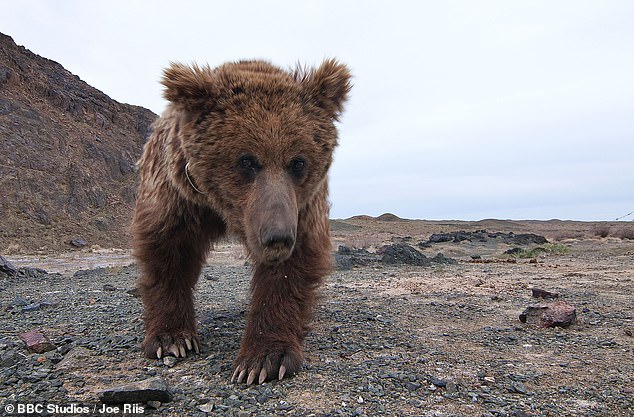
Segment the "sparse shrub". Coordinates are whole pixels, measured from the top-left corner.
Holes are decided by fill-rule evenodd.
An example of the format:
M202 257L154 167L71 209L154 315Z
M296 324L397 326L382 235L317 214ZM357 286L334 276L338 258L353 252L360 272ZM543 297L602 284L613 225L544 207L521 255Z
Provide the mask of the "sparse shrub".
M619 229L613 233L614 236L621 239L625 240L626 239L630 240L634 240L634 226L624 226Z
M568 253L568 247L564 245L556 243L547 243L530 249L518 248L505 252L515 258L522 259L526 259L535 258L542 254L554 254L559 255Z
M345 245L351 247L354 249L369 249L377 244L376 240L371 237L367 236L356 236L346 239Z
M559 241L571 239L581 239L585 238L585 236L582 232L576 231L562 231L553 235L553 236L552 240L557 241Z
M594 236L599 236L597 237L605 238L609 236L610 234L610 226L606 224L598 224L593 227L591 231Z

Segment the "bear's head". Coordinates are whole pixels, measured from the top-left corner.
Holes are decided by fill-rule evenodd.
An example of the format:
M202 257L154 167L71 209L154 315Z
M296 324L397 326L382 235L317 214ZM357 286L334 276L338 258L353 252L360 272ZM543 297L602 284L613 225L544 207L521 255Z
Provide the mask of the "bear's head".
M230 230L244 238L251 255L259 262L276 263L286 260L293 251L297 237L299 220L316 198L325 199L327 194L327 174L337 142L336 122L341 113L350 88L350 73L346 67L334 60L326 60L319 68L285 71L263 61L243 61L214 68L174 64L164 72L165 97L170 101L169 111L177 120L177 136L188 176L200 193L204 194L212 208L220 214Z

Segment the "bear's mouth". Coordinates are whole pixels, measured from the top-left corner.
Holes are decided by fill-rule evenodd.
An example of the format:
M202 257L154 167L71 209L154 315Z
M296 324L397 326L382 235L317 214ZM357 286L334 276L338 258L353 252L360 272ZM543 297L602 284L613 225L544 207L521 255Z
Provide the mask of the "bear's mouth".
M295 228L290 228L283 232L279 229L265 229L261 231L259 241L261 252L261 256L264 262L268 264L278 264L287 260L291 255L295 245L296 233Z
M263 262L269 265L274 265L279 264L289 259L293 251L293 247L289 248L271 249L273 248L263 248L262 254Z

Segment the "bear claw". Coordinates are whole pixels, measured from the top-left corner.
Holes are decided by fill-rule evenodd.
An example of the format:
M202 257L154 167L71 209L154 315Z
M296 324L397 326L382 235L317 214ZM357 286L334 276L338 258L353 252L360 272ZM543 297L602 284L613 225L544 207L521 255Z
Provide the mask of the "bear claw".
M244 382L248 385L252 385L255 381L257 375L257 383L261 384L267 380L268 375L268 371L264 367L260 369L257 366L248 371L247 368L242 365L237 366L232 375L231 379L231 383L240 383ZM282 380L286 374L287 370L286 365L281 365L278 372L278 380Z
M196 336L191 334L186 336L180 336L162 335L144 340L143 347L148 358L156 358L160 359L168 355L172 355L177 358L183 358L187 357L188 352L200 354L200 350L199 343Z

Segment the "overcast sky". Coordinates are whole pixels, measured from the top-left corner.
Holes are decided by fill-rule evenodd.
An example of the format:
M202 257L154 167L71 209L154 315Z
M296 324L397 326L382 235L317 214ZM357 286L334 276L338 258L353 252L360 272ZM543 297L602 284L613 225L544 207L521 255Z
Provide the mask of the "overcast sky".
M118 101L144 106L160 114L165 107L159 82L162 69L172 61L216 64L246 58L263 58L287 68L298 62L316 66L326 57L336 57L349 66L354 75L354 88L340 127L340 143L331 173L331 217L344 218L358 214L378 215L388 211L407 218L479 220L484 218L610 220L634 211L634 0L549 1L368 1L231 0L223 1L62 1L0 0L0 30L33 52L61 63L65 68Z

